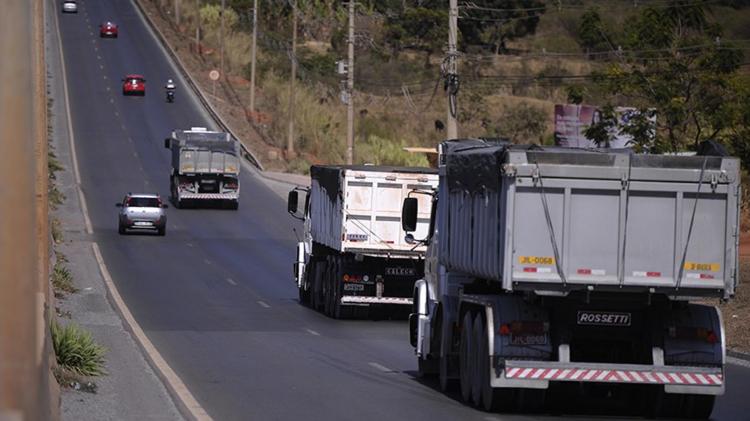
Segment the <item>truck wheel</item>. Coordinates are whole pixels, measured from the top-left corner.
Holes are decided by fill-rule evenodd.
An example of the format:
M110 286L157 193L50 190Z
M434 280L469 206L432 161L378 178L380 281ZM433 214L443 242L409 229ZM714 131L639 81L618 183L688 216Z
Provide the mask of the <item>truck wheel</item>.
M482 382L486 373L484 369L489 367L484 360L489 358L484 350L482 350L482 345L486 342L486 338L483 342L482 336L486 336L484 322L481 313L477 313L473 323L472 335L473 353L473 365L471 373L473 374L471 381L471 398L473 404L478 408L482 403Z
M473 371L473 358L474 356L472 340L473 320L472 322L471 312L466 312L464 316L461 328L459 355L459 379L461 394L463 401L467 403L471 401L471 395Z
M126 234L126 229L122 223L118 223L118 232L121 236L122 235Z
M438 363L438 359L430 358L425 359L420 357L417 358L418 367L418 371L417 376L420 378L428 378L432 377L436 374L437 370Z
M159 236L165 236L166 232L166 226L165 226L158 228L157 232Z
M317 311L320 310L320 305L321 301L320 297L321 281L324 275L326 267L325 261L317 261L316 259L313 274L310 286L310 305L312 309Z
M231 202L230 200L229 209L232 210L238 210L239 206L239 201L237 200L232 200Z
M323 306L325 315L332 316L332 290L331 286L334 275L334 263L333 259L329 256L327 266L326 275L323 280L323 289L322 293L323 297Z
M456 384L455 379L450 377L449 366L449 359L450 357L446 355L439 358L438 365L438 373L440 390L445 393L452 392L455 388Z
M683 413L681 415L689 419L708 419L711 415L715 402L715 395L685 395L682 408Z

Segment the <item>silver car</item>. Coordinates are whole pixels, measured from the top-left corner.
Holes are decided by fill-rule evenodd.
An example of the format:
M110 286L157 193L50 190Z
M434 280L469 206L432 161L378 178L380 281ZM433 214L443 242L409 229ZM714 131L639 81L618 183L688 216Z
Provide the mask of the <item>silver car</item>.
M62 6L62 12L65 13L77 13L78 10L76 1L72 0L64 0Z
M161 198L158 194L136 194L128 193L121 203L115 204L120 209L118 219L118 232L123 235L129 230L146 230L155 231L161 236L165 235L167 218L165 210L169 206L164 204Z

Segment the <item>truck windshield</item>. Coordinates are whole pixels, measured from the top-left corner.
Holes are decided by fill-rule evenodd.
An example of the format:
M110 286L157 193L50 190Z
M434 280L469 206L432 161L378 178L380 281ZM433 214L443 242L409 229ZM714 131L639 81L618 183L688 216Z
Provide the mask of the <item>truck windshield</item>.
M126 201L126 206L131 207L160 207L159 199L155 198L139 197L131 197Z

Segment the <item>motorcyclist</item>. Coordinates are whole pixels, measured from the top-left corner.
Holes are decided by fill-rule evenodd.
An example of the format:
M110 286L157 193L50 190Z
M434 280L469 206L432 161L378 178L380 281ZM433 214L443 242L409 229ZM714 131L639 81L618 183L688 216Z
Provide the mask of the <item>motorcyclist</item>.
M166 93L168 100L173 100L174 96L175 88L176 88L174 83L172 79L168 79L168 80L165 86L166 92Z

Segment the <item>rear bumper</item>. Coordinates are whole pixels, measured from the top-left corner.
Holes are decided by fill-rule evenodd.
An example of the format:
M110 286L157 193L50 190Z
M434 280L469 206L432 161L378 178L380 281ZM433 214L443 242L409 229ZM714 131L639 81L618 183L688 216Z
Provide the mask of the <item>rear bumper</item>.
M179 197L180 199L195 200L238 200L239 196L239 193L190 193L180 192Z
M666 393L689 393L715 395L724 394L724 380L722 367L657 366L651 365L621 364L571 363L536 361L505 360L504 370L492 371L492 387L520 387L546 389L550 382L582 382L663 385Z
M376 304L399 305L412 305L413 301L413 298L389 297L356 296L343 296L341 299L341 304L346 305L365 305Z

